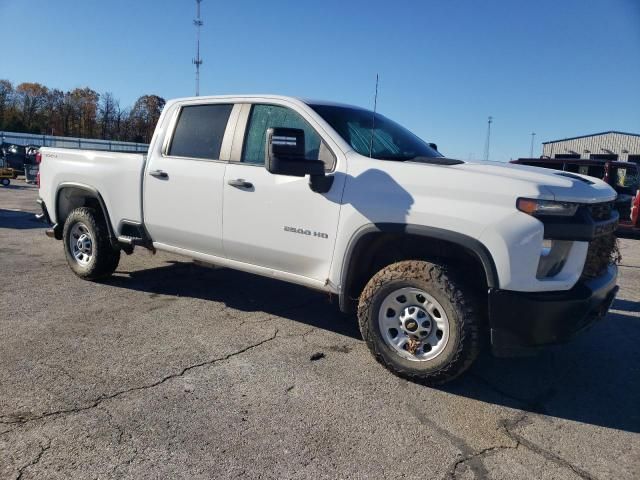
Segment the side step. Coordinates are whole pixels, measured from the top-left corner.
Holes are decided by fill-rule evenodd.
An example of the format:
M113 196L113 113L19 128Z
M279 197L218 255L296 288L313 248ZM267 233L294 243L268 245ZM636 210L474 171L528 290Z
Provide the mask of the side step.
M149 242L142 238L123 235L117 237L118 242L125 245L136 246L148 246Z

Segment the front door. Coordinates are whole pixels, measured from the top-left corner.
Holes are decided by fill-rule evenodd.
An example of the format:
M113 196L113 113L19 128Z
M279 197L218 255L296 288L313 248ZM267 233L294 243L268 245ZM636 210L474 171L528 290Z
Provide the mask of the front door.
M144 189L144 211L145 225L155 243L222 257L222 217L223 189L226 161L220 159L220 151L233 104L194 104L182 106L177 118L171 139L163 148L163 152L150 152L149 164L145 172Z
M299 128L305 130L306 158L323 160L329 172L335 167L336 158L316 131L300 114L285 106L257 104L244 106L250 110L239 161L230 161L225 172L223 232L225 256L230 259L323 281L328 277L336 234L344 176L337 175L330 191L324 194L315 193L308 187L309 177L304 178L270 174L264 167L266 129L273 127Z

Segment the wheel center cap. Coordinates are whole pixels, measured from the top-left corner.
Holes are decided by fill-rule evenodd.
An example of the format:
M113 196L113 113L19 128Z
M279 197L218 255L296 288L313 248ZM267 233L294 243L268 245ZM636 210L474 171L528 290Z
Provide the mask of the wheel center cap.
M415 306L409 306L403 310L400 319L405 330L410 333L414 333L417 332L420 326L420 322L424 321L429 318L427 314L422 308Z
M412 320L408 320L405 324L405 327L408 331L413 332L417 331L418 325L416 321L411 319Z
M88 236L84 235L83 235L78 239L76 244L78 249L83 252L87 252L90 251L91 247L91 241Z

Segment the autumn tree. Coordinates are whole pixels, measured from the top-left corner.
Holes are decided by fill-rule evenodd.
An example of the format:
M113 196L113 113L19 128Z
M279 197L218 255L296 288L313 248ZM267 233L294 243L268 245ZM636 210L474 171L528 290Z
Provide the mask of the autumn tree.
M72 108L71 111L74 117L74 124L76 128L77 136L81 137L90 138L95 137L97 128L97 118L99 94L86 86L85 88L77 88L69 93Z
M43 110L43 121L41 125L41 133L56 135L64 135L64 130L63 119L64 111L65 93L57 88L52 90L49 90L44 101Z
M41 110L46 98L48 92L48 88L38 83L21 83L16 89L17 105L21 112L22 116L22 121L28 131L38 133L40 129L38 123L42 112Z
M123 108L112 92L101 94L88 87L78 88L66 92L58 89L51 89L39 83L22 83L16 87L8 80L0 80L0 130L88 138L100 138L112 140L132 141L148 143L152 137L155 125L166 102L163 98L156 95L144 95L137 99L132 108Z
M165 99L156 95L143 95L135 103L130 113L129 118L131 125L132 131L135 132L135 137L131 140L142 143L149 143L153 134L157 122L166 102Z
M3 129L5 124L8 122L10 109L13 105L13 99L14 91L13 86L11 82L7 80L0 80L0 129Z

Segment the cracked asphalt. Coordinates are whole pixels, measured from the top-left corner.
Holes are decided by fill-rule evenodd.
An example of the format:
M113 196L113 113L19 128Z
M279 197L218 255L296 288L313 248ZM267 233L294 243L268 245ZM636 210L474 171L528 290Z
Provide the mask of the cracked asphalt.
M102 283L87 283L74 276L66 265L61 244L44 236L42 226L33 220L37 190L18 181L0 192L0 479L117 478L249 478L272 479L334 478L507 479L638 479L640 465L640 240L623 240L619 296L607 318L567 345L546 350L536 357L506 360L483 355L463 378L440 389L428 388L395 378L372 359L360 337L354 319L341 315L329 296L297 286L234 271L196 266L183 257L139 251L123 258L114 278Z

